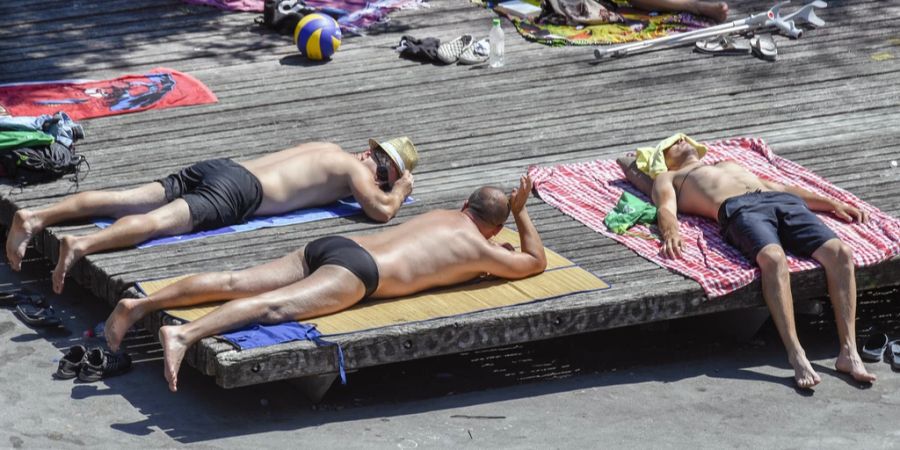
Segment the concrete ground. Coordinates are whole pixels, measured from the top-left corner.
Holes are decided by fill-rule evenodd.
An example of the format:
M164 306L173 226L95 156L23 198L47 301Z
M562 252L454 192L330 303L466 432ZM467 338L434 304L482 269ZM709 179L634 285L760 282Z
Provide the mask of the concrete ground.
M178 394L170 394L162 377L161 348L147 334L138 334L127 341L137 363L129 374L92 384L57 380L50 377L65 349L78 343L99 344L98 340L82 338L83 331L106 318L108 308L70 283L64 296L49 296L64 321L64 330L34 330L21 323L8 308L0 313L0 448L141 448L190 446L217 448L609 448L751 447L756 448L900 448L900 375L883 362L868 365L881 379L872 386L862 386L833 370L836 342L832 324L801 326L801 338L824 382L812 392L797 392L774 329L768 323L755 337L741 344L720 329L725 317L705 317L583 335L526 345L374 368L351 374L348 386L336 385L318 406L306 401L290 383L275 383L225 391L189 367L182 368ZM26 285L49 295L49 267L39 260L27 262L24 274L12 274L4 263L0 268L0 289Z

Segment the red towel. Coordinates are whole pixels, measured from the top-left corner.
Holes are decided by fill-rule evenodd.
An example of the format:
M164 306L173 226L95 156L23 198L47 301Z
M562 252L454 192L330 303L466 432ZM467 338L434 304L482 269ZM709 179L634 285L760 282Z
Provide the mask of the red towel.
M567 164L551 167L530 167L529 172L539 196L546 202L593 229L622 243L646 259L698 281L709 297L717 297L731 292L750 283L760 274L758 268L741 255L739 251L725 242L715 221L697 216L679 214L680 230L685 246L683 259L668 259L659 255L660 242L635 236L613 234L606 229L603 219L619 200L623 187L645 199L625 178L624 173L615 161L598 160L584 163ZM740 138L705 143L710 150L703 160L710 165L723 160L734 160L758 176L780 183L800 187L825 197L840 200L870 214L868 224L846 223L828 214L817 214L836 234L854 250L854 261L857 266L871 265L886 260L900 253L900 220L887 215L848 192L831 184L802 166L774 154L762 139ZM790 272L806 270L819 266L815 260L788 255ZM639 225L632 229L636 235L653 234L647 226Z
M6 84L0 86L0 106L15 116L36 116L63 111L76 120L156 109L211 103L215 103L218 99L205 85L190 75L166 68L157 68L144 75L127 75L109 80L72 80Z

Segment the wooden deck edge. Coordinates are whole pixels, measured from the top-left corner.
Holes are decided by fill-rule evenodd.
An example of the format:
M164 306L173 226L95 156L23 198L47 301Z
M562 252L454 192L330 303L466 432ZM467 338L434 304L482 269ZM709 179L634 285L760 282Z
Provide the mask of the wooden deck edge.
M709 300L697 289L683 289L673 292L658 292L644 296L592 304L591 300L604 295L604 291L572 296L569 301L548 301L421 322L400 325L325 338L342 346L345 359L345 369L351 371L367 367L503 346L672 319L764 306L757 282L724 298ZM213 339L206 339L193 347L185 362L207 375L214 376L218 385L226 389L274 381L338 372L336 347L318 347L309 341L293 342L247 351L236 351L230 346ZM900 284L900 280L889 274L900 269L900 258L895 258L880 265L860 268L857 277L860 290ZM824 273L819 270L795 274L795 284L815 284L824 287ZM796 302L805 302L821 297L817 296L798 298ZM157 329L161 324L160 314L152 323Z
M724 297L709 301L697 284L691 283L664 286L632 297L622 292L601 291L567 297L567 301L541 302L416 323L405 324L336 336L327 340L340 344L344 353L346 371L367 367L502 346L640 324L764 305L758 281ZM232 388L273 381L338 372L336 347L318 347L310 342L292 342L253 350L237 351L231 346L213 338L208 338L191 347L184 362L208 376L214 376L221 387ZM90 261L85 258L76 267L71 277L112 306L124 295L141 296L133 287L123 291L114 287L122 282L98 276L91 276ZM857 289L861 291L900 284L900 256L882 263L857 269ZM791 274L795 302L824 297L826 284L823 269ZM58 241L51 233L45 232L36 238L37 249L52 261L57 258ZM148 331L155 333L166 321L164 314L151 314L145 321ZM617 299L608 298L612 292Z

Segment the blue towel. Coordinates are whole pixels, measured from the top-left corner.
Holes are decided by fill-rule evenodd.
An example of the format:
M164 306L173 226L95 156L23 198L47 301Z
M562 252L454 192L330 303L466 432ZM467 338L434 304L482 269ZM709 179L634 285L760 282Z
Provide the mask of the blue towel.
M321 334L313 325L296 322L287 322L282 324L268 325L253 324L237 330L222 334L221 337L239 349L244 350L300 340L309 340L320 346L325 345L335 345L338 353L338 366L342 384L346 384L346 373L344 367L344 356L340 345L322 339Z
M175 236L169 236L152 239L137 246L139 248L145 248L199 239L204 237L237 233L272 227L277 227L321 220L331 218L344 217L361 213L363 208L358 203L350 197L327 206L321 207L300 209L280 215L255 217L244 223L212 230L200 231L188 234ZM94 220L94 224L101 228L107 228L115 221L111 219L102 218ZM404 205L412 203L413 199L409 197L404 200Z

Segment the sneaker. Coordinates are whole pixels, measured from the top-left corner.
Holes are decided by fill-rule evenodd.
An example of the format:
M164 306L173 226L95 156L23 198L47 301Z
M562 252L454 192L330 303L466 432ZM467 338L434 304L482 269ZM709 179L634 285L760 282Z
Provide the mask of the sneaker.
M121 374L129 370L132 364L131 358L125 353L111 353L106 351L96 346L87 353L83 362L81 370L78 374L79 381L92 382L105 378Z
M86 348L81 345L77 345L70 348L64 356L59 362L58 368L54 376L58 379L72 379L79 375L82 367L83 360L87 352Z
M459 64L466 65L475 65L484 63L488 61L490 52L490 44L487 38L484 38L473 43L463 50L459 58Z
M465 48L471 45L474 39L472 35L463 35L453 40L443 43L438 47L437 56L440 61L446 64L451 64L458 61Z

